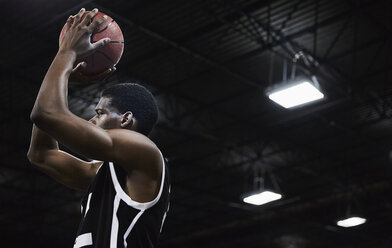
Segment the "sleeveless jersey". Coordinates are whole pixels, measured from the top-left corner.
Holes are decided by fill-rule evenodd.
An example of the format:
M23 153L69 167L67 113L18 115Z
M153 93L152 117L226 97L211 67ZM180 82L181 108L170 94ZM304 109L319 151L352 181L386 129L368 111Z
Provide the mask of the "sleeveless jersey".
M104 162L99 169L82 200L82 218L77 233L74 248L116 248L128 247L133 248L144 247L156 247L160 233L169 208L170 191L169 172L165 161L162 156L163 164L161 183L159 192L155 199L149 202L143 203L137 202L131 199L123 190L121 185L125 185L126 175L125 170L111 162Z

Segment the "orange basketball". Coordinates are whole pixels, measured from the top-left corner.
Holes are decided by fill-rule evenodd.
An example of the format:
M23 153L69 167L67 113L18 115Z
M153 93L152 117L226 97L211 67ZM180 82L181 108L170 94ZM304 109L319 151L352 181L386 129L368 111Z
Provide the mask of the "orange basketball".
M98 41L103 38L107 37L111 39L109 43L98 49L92 54L86 57L81 58L76 61L74 66L83 61L87 62L87 67L82 71L87 75L95 75L101 73L114 66L118 63L122 55L124 47L124 40L122 32L120 28L116 22L112 18L108 16L106 21L99 30L95 31L91 36L91 43ZM67 27L66 23L61 31L59 39L59 43L61 44L62 39ZM106 14L98 12L92 20L93 21L97 20ZM87 12L83 15L82 20L86 16L89 12Z

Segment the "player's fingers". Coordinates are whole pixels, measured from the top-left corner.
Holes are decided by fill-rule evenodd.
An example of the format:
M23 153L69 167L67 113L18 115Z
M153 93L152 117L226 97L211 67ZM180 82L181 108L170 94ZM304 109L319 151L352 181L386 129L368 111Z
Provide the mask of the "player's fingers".
M67 25L71 24L72 22L73 17L72 19L73 16L71 15L70 14L69 19L68 17L66 24L67 22Z
M68 16L70 17L67 19L65 32L67 32L72 26L74 18L74 16L70 15L72 16ZM64 38L64 35L61 40L61 42Z
M87 63L83 61L79 63L78 63L76 67L72 70L71 74L79 73L80 72L85 68L86 68L87 64Z
M72 16L72 15L67 19L66 26L67 24L67 29L71 27L74 22L75 16Z
M110 42L110 38L104 38L92 44L92 50L95 50L101 47Z
M96 15L98 13L98 9L96 8L94 9L88 13L84 19L83 18L82 24L83 26L87 26L91 24L92 20Z
M90 33L94 32L94 31L99 29L104 23L106 23L108 17L105 15L103 16L97 20L92 23L89 27L89 31Z
M85 12L85 10L86 9L82 8L75 17L74 21L74 25L79 24L80 21L82 17Z
M98 81L102 81L112 74L116 69L117 68L113 67L108 69L102 73L98 75L97 79Z

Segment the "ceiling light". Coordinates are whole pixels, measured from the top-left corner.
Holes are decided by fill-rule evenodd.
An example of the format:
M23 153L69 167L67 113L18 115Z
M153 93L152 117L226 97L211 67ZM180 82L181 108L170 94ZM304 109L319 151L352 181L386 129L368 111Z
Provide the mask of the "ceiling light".
M269 202L277 200L282 198L282 195L269 191L263 191L263 192L251 195L243 199L244 202L247 203L255 205L260 205L265 204Z
M337 222L337 225L343 227L351 227L355 226L360 225L366 222L366 219L359 217L349 217L351 218L344 219Z
M324 94L319 91L313 84L308 81L301 81L296 84L283 88L273 91L275 92L268 93L268 97L272 100L285 108L290 108L310 102L324 98Z

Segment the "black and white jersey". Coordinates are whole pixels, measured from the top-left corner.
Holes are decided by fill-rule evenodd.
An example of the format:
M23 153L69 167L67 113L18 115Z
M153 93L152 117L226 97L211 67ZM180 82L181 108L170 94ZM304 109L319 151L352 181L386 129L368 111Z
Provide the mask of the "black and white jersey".
M159 192L156 198L150 202L142 203L134 201L123 190L121 186L125 184L126 176L125 170L111 162L104 162L98 170L97 174L90 185L88 191L82 201L82 219L79 226L74 246L74 248L79 248L83 247L88 248L95 247L109 248L130 247L134 248L141 247L155 247L167 213L169 209L170 188L169 173L165 161L162 156L163 163L162 178Z

